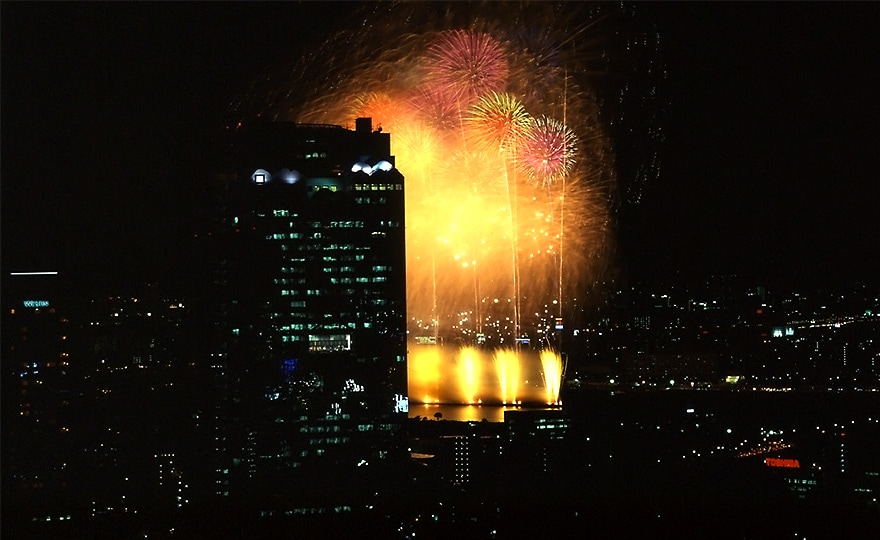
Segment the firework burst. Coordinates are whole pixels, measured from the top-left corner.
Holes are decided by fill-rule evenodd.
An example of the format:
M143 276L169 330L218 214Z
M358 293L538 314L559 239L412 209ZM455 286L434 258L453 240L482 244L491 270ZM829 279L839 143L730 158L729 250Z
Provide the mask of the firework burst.
M439 131L451 131L459 128L461 119L458 104L454 95L435 86L424 86L417 91L409 101L409 106L421 120L429 126Z
M560 122L545 116L541 116L532 119L531 123L525 133L521 151L518 156L519 162L531 179L536 182L548 187L570 171L575 163L576 150L576 137L573 132Z
M530 117L522 103L512 94L491 92L488 96L482 97L476 105L472 106L465 120L465 134L470 145L474 148L481 150L498 150L503 152L515 150L517 144L525 134L530 124Z
M610 215L617 182L612 151L594 83L597 74L607 70L606 46L598 46L596 22L615 7L577 3L404 3L376 3L357 15L357 24L341 24L341 29L253 89L251 104L264 118L354 126L355 117L369 116L390 135L397 168L406 176L407 302L412 335L431 333L442 339L476 342L478 334L487 346L510 346L519 325L510 322L522 315L522 333L536 338L547 326L541 315L547 306L581 299L585 283L606 272L611 235ZM237 111L245 108L244 101L234 104Z
M426 59L428 77L431 83L466 106L478 98L491 92L501 92L505 88L509 71L506 54L498 42L486 33L463 30L453 30L441 33L428 49Z

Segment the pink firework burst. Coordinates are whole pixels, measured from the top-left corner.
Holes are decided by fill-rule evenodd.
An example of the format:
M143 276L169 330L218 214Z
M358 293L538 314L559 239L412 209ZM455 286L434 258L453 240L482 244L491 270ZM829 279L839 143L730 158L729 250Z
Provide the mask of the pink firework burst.
M429 81L467 104L474 101L477 97L493 92L503 91L506 86L509 69L506 55L500 44L488 34L463 30L454 30L441 33L439 37L429 48L427 52L428 75Z
M554 119L544 116L540 116L532 119L530 125L523 138L522 149L519 155L519 161L531 178L545 186L551 184L569 171L575 163L576 146L577 140L573 132L562 123Z

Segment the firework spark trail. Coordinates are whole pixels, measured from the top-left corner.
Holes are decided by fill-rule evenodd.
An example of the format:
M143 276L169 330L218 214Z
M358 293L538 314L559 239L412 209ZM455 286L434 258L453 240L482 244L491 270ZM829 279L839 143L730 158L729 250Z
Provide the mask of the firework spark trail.
M458 371L459 373L458 377L462 395L460 400L464 403L473 404L479 402L480 398L477 394L482 390L483 385L479 383L481 363L478 351L470 347L466 347L460 351Z
M500 391L502 403L507 404L512 404L517 403L520 375L520 357L513 351L505 349L500 349L495 352L494 358L500 386Z
M410 396L412 400L427 403L448 403L493 405L510 404L559 404L559 386L562 379L562 359L557 353L547 350L539 352L525 350L517 352L511 348L502 348L490 351L475 347L447 347L436 345L424 345L413 348L409 355Z
M565 177L569 174L575 162L576 148L576 136L564 123L545 116L532 119L524 141L519 164L523 166L531 179L547 188L548 210L551 221L555 212L559 219L559 228L556 240L558 248L554 254L557 266L557 286L558 314L561 319L563 312L563 302L564 274L563 270L564 224ZM558 200L558 212L553 211L556 204L551 189L556 182L562 182ZM563 118L567 117L564 107Z
M530 125L530 117L521 103L512 94L492 92L480 98L478 103L472 106L466 119L465 138L471 141L470 146L492 153L497 152L504 161L504 182L510 216L511 272L513 291L513 332L514 344L518 344L521 337L521 313L519 227L518 212L516 167L508 167L508 162L515 164L518 148Z
M542 366L542 375L544 380L545 396L548 404L557 404L559 400L559 394L562 377L562 363L560 357L555 353L548 350L540 352L540 359Z
M390 134L396 165L406 177L407 298L410 333L498 348L513 346L520 333L530 335L534 342L553 331L547 315L562 316L562 297L581 303L583 286L605 270L610 242L611 197L615 195L614 157L591 78L606 69L605 47L596 46L594 26L605 7L581 9L582 4L541 2L512 5L510 3L379 3L301 58L291 63L269 91L254 90L261 116L272 119L354 126L355 117L368 116Z

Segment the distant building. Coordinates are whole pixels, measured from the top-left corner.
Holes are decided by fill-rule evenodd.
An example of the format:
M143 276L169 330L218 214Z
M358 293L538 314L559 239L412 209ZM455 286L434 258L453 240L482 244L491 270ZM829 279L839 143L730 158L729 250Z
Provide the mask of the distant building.
M507 434L505 445L505 471L510 482L521 482L525 479L535 481L557 480L565 474L569 463L566 442L566 437L571 421L563 410L559 409L536 410L505 410L504 418Z
M370 119L358 119L355 131L338 126L271 122L235 132L230 139L225 170L216 176L217 218L206 242L212 251L213 282L207 300L213 307L210 363L217 391L214 415L215 495L254 501L266 512L348 511L350 503L388 477L396 460L407 455L402 426L407 413L404 199L404 177L396 170L390 150L390 134L373 131Z
M453 422L460 425L458 433L441 435L439 439L438 456L438 464L442 479L450 484L469 488L474 491L483 493L492 486L497 486L503 465L503 449L504 441L495 426L485 422Z
M673 386L692 382L697 383L713 383L718 380L716 356L710 354L642 354L623 357L623 368L631 382L665 386Z
M4 514L11 518L25 520L67 520L75 509L71 480L70 457L75 454L71 433L73 419L70 404L74 399L74 384L70 364L71 326L68 319L68 308L60 304L61 278L57 272L16 272L3 275L2 381L3 417L3 457L2 495Z

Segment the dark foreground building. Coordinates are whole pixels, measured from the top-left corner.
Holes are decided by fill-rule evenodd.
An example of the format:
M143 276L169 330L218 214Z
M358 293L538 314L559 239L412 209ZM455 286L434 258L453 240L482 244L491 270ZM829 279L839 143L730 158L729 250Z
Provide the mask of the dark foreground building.
M214 281L208 285L210 360L216 398L211 415L215 497L260 516L347 513L380 497L395 486L393 475L407 455L402 429L407 410L404 202L404 178L395 168L388 135L372 130L370 119L359 119L354 131L331 125L270 123L236 131L229 141L225 170L215 177L218 193L215 225L207 238Z

